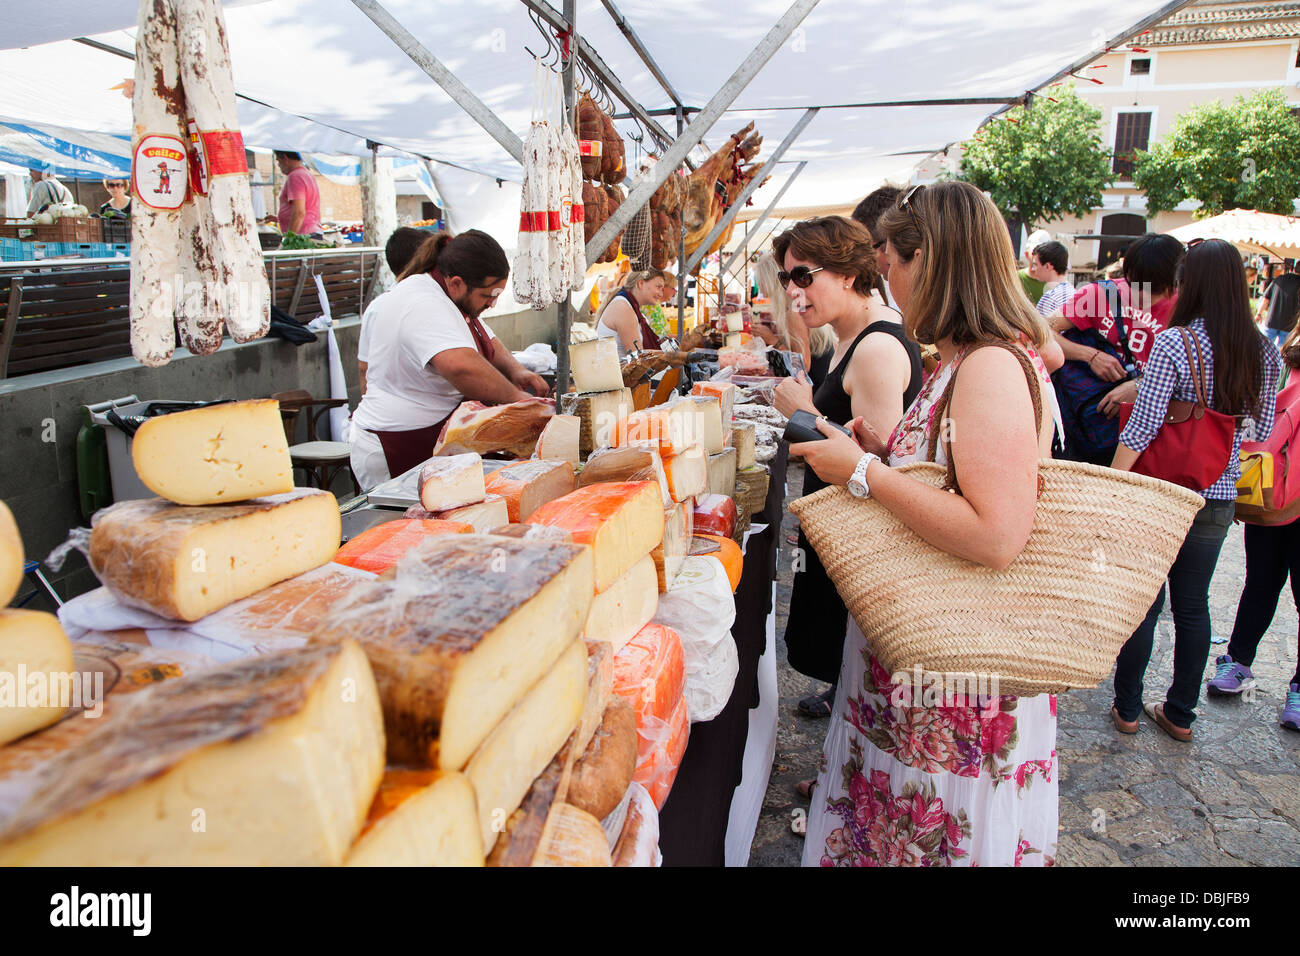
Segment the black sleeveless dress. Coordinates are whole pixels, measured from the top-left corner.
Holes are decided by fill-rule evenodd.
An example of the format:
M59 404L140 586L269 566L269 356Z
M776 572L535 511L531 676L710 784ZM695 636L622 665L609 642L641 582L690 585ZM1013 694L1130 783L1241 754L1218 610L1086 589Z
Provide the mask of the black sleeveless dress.
M794 574L791 602L785 637L790 665L799 672L822 681L834 683L839 674L847 623L847 609L801 528L797 545L804 558L804 569ZM851 398L843 390L843 375L857 347L867 335L877 332L893 335L905 348L911 369L908 385L903 396L903 409L909 408L919 393L923 378L920 348L907 337L900 324L889 321L878 321L870 325L859 334L836 367L830 371L814 394L814 405L827 419L838 424L845 424L853 418ZM805 465L803 494L807 495L828 486L811 467Z

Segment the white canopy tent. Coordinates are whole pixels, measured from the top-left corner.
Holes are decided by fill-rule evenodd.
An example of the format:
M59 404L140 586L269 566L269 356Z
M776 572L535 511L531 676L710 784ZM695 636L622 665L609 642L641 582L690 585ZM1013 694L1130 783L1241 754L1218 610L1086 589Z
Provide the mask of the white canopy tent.
M1170 234L1185 242L1195 239L1222 239L1232 243L1247 253L1269 255L1275 258L1300 258L1300 217L1259 212L1254 210L1235 209L1171 230Z

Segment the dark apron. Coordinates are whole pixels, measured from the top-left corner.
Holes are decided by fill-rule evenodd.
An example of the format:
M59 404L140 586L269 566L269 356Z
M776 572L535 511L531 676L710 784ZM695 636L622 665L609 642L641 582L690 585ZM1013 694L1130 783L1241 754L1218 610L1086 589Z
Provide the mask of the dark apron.
M617 296L625 298L633 310L638 319L642 342L642 350L660 350L662 347L660 339L642 312L636 300L627 289L621 289Z
M384 453L390 477L398 477L431 457L437 441L444 427L455 412L454 408L444 419L430 426L406 431L386 431L370 430L378 437ZM492 343L480 321L462 312L480 354L490 362L493 351ZM430 275L447 294L446 280L436 268Z

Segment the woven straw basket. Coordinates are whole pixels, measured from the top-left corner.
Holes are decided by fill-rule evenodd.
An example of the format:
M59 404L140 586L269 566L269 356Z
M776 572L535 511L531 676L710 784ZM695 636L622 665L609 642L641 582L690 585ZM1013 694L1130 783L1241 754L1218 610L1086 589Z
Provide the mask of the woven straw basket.
M879 661L892 674L920 669L930 680L989 682L997 677L996 693L1024 696L1096 686L1108 676L1119 650L1145 616L1204 500L1198 494L1160 480L1088 464L1045 460L1038 465L1043 487L1028 545L1007 570L998 572L938 550L916 535L876 501L856 499L841 487L829 487L792 503L791 509ZM944 486L945 468L920 462L898 469L933 485Z

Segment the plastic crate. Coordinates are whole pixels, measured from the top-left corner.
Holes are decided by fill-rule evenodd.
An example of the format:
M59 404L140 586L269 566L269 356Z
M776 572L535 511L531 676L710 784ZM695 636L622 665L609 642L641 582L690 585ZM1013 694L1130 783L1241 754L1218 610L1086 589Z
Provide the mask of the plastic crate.
M120 217L100 218L101 228L100 241L107 244L129 244L131 240L131 222L129 218Z
M97 251L104 244L98 243L76 243L66 242L60 244L62 248L59 258L96 258L101 254Z
M109 249L108 256L114 258L130 258L131 252L131 246L129 242L123 243L114 243L108 244Z
M10 262L26 260L28 253L27 244L16 238L0 237L0 261Z
M102 232L101 219L87 217L81 218L65 217L50 225L43 225L27 222L11 221L5 224L0 234L32 241L51 242L68 242L75 243L100 241Z

